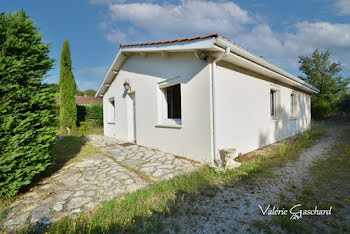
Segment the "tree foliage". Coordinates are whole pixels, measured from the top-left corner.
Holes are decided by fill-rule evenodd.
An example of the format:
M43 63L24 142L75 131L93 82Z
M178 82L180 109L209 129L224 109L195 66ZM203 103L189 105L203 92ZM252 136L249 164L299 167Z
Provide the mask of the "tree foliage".
M90 96L94 97L96 93L96 90L92 89L88 89L84 91L83 90L83 95L86 96Z
M79 96L84 96L84 92L80 90L77 88L76 91L76 95Z
M52 67L54 60L48 57L50 45L42 42L42 35L38 30L31 19L22 10L11 14L0 13L0 173L0 197L13 196L18 192L21 187L30 184L35 175L43 171L50 165L53 146L55 141L56 132L55 115L54 111L55 103L54 95L50 91L48 85L42 83L46 74Z
M55 83L51 83L49 84L48 85L48 86L50 89L52 93L56 94L60 92L59 84Z
M60 79L59 83L60 89L60 126L62 131L69 134L71 131L76 129L77 113L76 105L75 103L76 85L73 73L72 72L72 66L70 50L69 41L65 40L63 44L61 55Z
M344 96L341 100L339 104L339 106L341 110L342 111L346 113L350 113L350 94L346 94L348 95L344 95Z
M94 97L96 93L96 90L92 89L88 89L84 91L82 91L78 89L76 91L76 95L79 96L90 96Z
M319 89L319 93L311 95L312 101L312 113L314 117L319 118L323 118L329 116L337 111L337 106L341 99L346 93L348 89L349 79L344 78L340 73L342 70L341 64L336 62L332 62L331 55L329 51L325 51L315 50L311 57L304 56L300 56L299 59L300 66L299 68L305 75L302 79Z

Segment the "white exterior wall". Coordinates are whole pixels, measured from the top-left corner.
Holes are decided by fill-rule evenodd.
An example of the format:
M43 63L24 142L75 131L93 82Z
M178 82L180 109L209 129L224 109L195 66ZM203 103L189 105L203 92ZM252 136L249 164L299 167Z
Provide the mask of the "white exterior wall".
M290 95L293 89L287 87L279 84L274 84L267 78L241 68L225 63L220 63L217 67L217 115L218 120L217 125L217 139L218 149L234 148L239 152L244 154L269 144L276 142L304 131L310 127L311 119L311 110L310 95L296 91L298 102L298 112L296 118L291 118L290 111ZM279 120L272 120L270 114L270 87L279 87L280 99Z
M124 90L123 84L127 79L131 86L131 91L135 91L136 105L136 138L137 144L182 156L198 161L205 162L211 161L211 152L212 148L211 137L210 91L210 84L209 65L205 62L195 57L193 53L184 53L172 54L168 57L159 54L147 55L146 57L138 56L133 56L127 59L116 78L103 97L104 109L104 129L105 135L119 139L128 141L132 140L132 133L130 129L131 115L130 110L131 100L128 94ZM182 123L183 127L179 129L155 127L161 123L159 111L160 105L160 91L158 82L160 82L180 75L181 85ZM115 97L116 119L114 124L108 123L108 98Z

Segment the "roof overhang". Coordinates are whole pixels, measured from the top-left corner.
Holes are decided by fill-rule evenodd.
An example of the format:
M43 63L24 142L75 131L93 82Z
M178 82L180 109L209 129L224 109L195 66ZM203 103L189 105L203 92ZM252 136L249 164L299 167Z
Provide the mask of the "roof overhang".
M130 54L135 53L146 53L167 51L168 52L185 52L201 50L216 51L214 43L216 39L214 36L209 38L199 39L195 40L191 40L178 42L174 42L170 44L167 43L163 44L143 45L135 46L126 46L120 47L115 57L113 62L109 68L95 95L96 97L101 96L107 91L110 84L111 84L118 73L121 67Z
M230 56L227 57L228 62L230 62L236 65L261 74L292 86L296 87L309 93L318 93L319 91L318 89L304 81L298 77L291 74L276 66L271 63L247 50L244 49L223 38L219 37L215 43L218 49L223 53L227 47L230 48Z
M232 63L236 65L266 76L279 81L298 88L309 93L318 93L319 90L306 82L274 65L256 55L221 37L215 36L192 40L176 41L169 43L160 43L133 45L130 46L126 45L120 47L114 59L96 93L96 97L103 96L107 91L110 85L114 80L122 66L129 56L131 56L135 53L143 54L142 53L162 52L166 51L168 53L179 52L202 51L209 52L210 55L218 56L225 51L225 48L230 48L230 52L229 56L226 56L225 61Z

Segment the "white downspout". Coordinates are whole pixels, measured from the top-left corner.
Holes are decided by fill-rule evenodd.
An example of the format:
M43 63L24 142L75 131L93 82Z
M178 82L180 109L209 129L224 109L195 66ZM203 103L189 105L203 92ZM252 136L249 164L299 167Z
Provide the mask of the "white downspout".
M213 116L213 138L214 156L214 160L217 166L220 166L221 164L221 160L219 155L219 151L217 145L217 137L216 130L217 126L216 109L216 64L220 61L230 53L230 48L227 47L224 54L217 58L212 62L212 96Z

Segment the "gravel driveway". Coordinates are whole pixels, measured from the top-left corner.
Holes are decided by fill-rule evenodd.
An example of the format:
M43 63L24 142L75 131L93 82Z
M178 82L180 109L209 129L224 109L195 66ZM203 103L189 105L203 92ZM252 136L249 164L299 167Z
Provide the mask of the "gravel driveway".
M195 200L187 201L182 208L184 212L181 212L177 215L171 216L165 219L167 229L170 233L174 232L197 233L213 233L232 232L245 233L249 231L254 233L262 231L255 228L252 223L258 221L265 223L271 220L271 216L263 216L259 205L265 210L268 204L277 206L280 200L280 195L282 191L286 196L293 192L290 188L297 188L303 184L303 178L308 175L310 166L316 161L327 157L326 151L335 144L337 133L339 129L336 126L326 127L327 133L325 137L320 138L313 146L303 151L297 161L289 161L282 167L272 169L267 175L260 176L256 178L239 182L232 187L226 187L222 189L213 197L199 195ZM277 232L283 230L273 230ZM189 213L188 209L192 210Z

